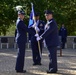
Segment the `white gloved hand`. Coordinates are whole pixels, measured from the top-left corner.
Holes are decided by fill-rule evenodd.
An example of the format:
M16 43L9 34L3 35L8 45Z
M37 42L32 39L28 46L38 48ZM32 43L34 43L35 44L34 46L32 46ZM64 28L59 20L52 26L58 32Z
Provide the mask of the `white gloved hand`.
M39 34L35 34L35 37L39 37Z
M31 26L34 28L36 27L36 22Z
M36 38L37 42L38 41L42 39L39 37Z
M36 25L35 27L35 31L39 32L40 30Z

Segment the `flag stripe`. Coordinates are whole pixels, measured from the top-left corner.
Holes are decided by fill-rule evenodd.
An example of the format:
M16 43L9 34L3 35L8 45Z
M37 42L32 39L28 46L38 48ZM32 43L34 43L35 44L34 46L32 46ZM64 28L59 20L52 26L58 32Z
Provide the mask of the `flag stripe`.
M28 28L29 28L33 25L35 21L35 17L34 10L33 3L31 3L32 9L30 15Z

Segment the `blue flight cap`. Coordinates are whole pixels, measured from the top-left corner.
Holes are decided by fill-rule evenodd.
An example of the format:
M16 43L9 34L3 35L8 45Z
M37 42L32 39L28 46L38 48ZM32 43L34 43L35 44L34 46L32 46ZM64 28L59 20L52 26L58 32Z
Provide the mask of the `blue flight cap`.
M35 16L39 16L40 15L39 12L35 12Z
M45 10L45 12L43 13L48 14L52 14L54 13L50 10Z
M18 11L18 15L19 14L25 15L25 12L23 11Z

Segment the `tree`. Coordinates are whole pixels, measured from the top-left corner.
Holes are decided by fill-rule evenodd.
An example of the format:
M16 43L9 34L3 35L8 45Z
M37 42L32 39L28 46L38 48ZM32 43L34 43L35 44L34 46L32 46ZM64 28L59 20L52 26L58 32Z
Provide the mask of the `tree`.
M53 11L54 13L54 17L57 22L59 29L61 24L62 25L64 23L68 30L68 35L75 35L76 29L75 27L76 23L76 10L75 6L76 4L76 0L1 0L0 3L0 25L1 23L0 28L0 35L2 32L5 36L6 34L6 32L13 22L15 22L17 18L17 12L14 11L14 7L18 5L20 5L25 6L25 10L24 8L26 15L25 21L28 26L28 23L29 17L31 10L31 2L33 2L35 11L38 12L40 12L40 18L45 21L44 14L44 10L49 9Z
M15 17L13 15L14 11L13 10L12 5L11 5L9 0L1 0L0 3L0 25L1 23L0 28L0 32L1 30L0 35L2 32L5 36L6 34L6 32L9 27L12 22L13 24L13 20ZM11 4L13 1L11 0Z

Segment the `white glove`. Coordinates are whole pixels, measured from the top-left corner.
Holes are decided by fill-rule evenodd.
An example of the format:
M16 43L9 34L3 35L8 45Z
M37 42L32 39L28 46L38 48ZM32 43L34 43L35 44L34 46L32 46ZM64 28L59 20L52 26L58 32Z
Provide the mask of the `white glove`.
M34 28L36 27L36 22L31 26Z
M38 32L41 30L36 26L35 25L35 30Z
M39 34L35 34L35 37L39 37Z
M42 39L39 37L36 38L37 42L38 41Z

